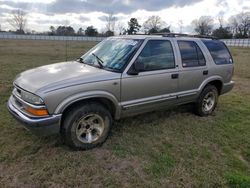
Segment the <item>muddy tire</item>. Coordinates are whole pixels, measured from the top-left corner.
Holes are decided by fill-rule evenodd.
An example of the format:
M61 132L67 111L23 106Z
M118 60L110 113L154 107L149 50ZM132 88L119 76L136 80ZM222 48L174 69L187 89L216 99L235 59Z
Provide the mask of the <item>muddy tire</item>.
M209 85L205 87L201 93L195 105L195 113L200 116L207 116L212 114L212 113L215 109L217 105L218 99L218 91L216 87L212 85Z
M112 124L112 118L110 112L102 105L98 103L93 102L89 103L78 105L70 109L65 115L64 119L62 123L61 136L64 142L73 149L82 150L90 149L95 147L100 146L105 142L110 132Z

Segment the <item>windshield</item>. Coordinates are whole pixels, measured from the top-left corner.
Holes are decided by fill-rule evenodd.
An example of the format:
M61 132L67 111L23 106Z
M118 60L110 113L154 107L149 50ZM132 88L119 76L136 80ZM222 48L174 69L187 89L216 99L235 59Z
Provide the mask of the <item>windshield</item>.
M101 65L98 67L110 69L116 71L121 71L131 57L141 44L142 40L127 39L117 38L108 38L97 45L84 55L81 57L83 62L87 64L94 65Z

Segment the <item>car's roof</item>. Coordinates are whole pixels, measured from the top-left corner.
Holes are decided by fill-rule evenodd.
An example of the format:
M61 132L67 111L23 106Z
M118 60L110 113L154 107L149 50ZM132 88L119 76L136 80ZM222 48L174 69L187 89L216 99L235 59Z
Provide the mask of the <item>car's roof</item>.
M171 36L155 35L119 35L121 36L116 36L111 38L117 38L132 39L143 40L148 38L152 39L153 38L159 39L162 38L166 39L167 38L171 39L186 40L191 40L195 41L197 40L201 40L201 38L197 37L180 36L177 37ZM202 40L210 40L212 39L206 38L202 38Z
M115 36L118 38L134 39L139 39L154 38L160 38L163 36L157 35L121 35L119 36Z

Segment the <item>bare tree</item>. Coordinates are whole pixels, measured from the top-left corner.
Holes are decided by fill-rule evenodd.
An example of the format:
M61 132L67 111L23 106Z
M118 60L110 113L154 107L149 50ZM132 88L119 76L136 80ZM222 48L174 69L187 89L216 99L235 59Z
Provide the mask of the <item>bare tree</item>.
M223 27L224 23L224 19L223 15L219 15L218 18L217 18L221 28Z
M178 22L179 28L179 32L182 33L183 31L183 20L179 20Z
M9 24L19 33L24 33L24 31L27 21L26 16L28 15L25 12L19 9L14 11L13 10L11 17L8 21Z
M195 32L196 32L201 35L209 35L211 34L213 29L213 25L214 21L213 21L212 17L208 16L201 16L199 19L193 20L192 25L193 23L194 27Z
M233 16L229 18L229 26L230 24L231 32L232 32L234 36L238 33L238 29L239 25L237 20L235 16Z
M148 33L156 33L162 28L165 23L159 16L151 16L144 22L143 26L147 34Z
M123 23L122 22L118 22L117 26L119 33L119 35L121 35L125 32L125 28Z
M115 28L115 26L117 19L113 14L114 13L110 13L107 17L106 15L105 21L106 19L106 29L108 32L112 31L110 32L114 32Z
M77 32L77 35L81 35L79 36L83 35L84 31L82 28L79 28Z
M216 38L223 39L227 39L232 38L232 34L230 30L230 27L226 26L224 18L224 13L220 13L216 18L217 19L219 23L219 27L214 30L213 29L212 35L216 37Z
M250 12L247 12L243 13L243 12L241 13L231 17L229 20L231 28L232 31L235 37L240 38L245 38L250 37Z

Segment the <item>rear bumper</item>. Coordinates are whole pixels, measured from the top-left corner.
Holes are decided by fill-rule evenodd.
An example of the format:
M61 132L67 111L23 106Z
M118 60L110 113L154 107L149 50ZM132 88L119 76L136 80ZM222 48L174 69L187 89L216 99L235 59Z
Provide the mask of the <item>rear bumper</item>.
M231 81L228 83L223 84L222 90L221 91L221 95L226 93L232 90L234 86L235 82L233 81Z
M61 114L48 116L48 117L31 118L19 111L12 103L11 98L10 98L7 105L9 111L15 119L22 123L25 127L35 134L38 135L49 135L56 134L60 132L60 128Z

